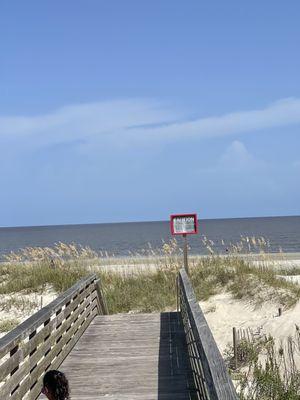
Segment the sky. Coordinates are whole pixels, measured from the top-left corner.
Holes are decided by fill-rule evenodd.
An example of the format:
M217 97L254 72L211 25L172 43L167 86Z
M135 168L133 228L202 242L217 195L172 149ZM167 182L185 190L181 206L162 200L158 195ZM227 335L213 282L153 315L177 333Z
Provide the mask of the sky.
M296 0L285 2L229 0L225 1L133 0L92 0L28 1L3 0L0 5L0 226L14 226L167 220L170 214L196 212L199 218L223 218L290 215L300 215L300 2Z

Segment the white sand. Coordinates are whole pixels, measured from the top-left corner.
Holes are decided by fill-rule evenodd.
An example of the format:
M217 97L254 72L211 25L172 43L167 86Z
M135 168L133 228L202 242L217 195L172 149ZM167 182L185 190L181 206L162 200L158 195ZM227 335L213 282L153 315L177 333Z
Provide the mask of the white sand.
M20 293L0 296L0 321L16 320L20 323L24 321L40 309L48 304L56 298L58 294L48 287L42 294L33 293L29 294ZM6 302L10 302L11 299L15 299L19 301L23 301L23 305L21 308L13 306L8 309L4 306ZM5 332L0 332L0 338L6 334ZM30 307L29 301L33 305L35 307Z
M139 264L135 263L125 262L122 264L117 264L97 265L93 266L93 270L97 270L105 272L111 272L123 274L141 273L146 272L155 272L158 268L158 264L152 262L150 263Z
M207 302L199 302L204 313L221 353L223 353L228 344L232 345L232 328L243 329L249 328L255 332L259 330L264 334L271 334L279 343L290 336L294 336L296 331L296 324L300 327L300 300L295 307L289 310L283 310L282 315L278 317L278 309L280 305L267 301L260 308L255 308L249 302L234 300L228 292L211 297Z
M147 259L142 259L142 261L137 258L119 259L117 263L110 259L106 264L104 259L102 265L93 265L93 268L107 272L113 272L129 274L139 272L155 272L159 267L159 266L164 264L163 257L150 257ZM270 267L276 269L283 269L287 270L294 268L300 268L300 253L263 253L261 254L241 254L240 257L248 261L253 265L259 267ZM195 256L193 255L189 257L191 267L199 259L208 257L210 256L203 255ZM226 258L231 256L226 255L222 255L222 257ZM183 259L182 264L183 266Z
M281 268L286 269L299 268L300 266L300 260L253 260L255 261L251 261L251 264L258 267L269 267L277 269Z

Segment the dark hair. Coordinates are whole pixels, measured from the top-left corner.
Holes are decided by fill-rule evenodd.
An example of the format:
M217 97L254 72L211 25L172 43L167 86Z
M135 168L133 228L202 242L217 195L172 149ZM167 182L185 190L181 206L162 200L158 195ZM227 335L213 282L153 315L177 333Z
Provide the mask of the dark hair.
M44 376L43 381L44 387L46 387L54 397L55 400L66 400L70 399L69 388L68 380L67 379L64 373L61 372L56 370L49 370Z

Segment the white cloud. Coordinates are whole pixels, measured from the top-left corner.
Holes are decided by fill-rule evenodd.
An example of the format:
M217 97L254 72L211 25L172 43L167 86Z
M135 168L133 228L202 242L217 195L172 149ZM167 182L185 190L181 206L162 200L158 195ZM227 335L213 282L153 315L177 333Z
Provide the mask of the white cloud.
M219 175L223 175L223 173L235 174L253 173L253 171L259 169L260 171L268 166L263 160L258 159L251 154L246 147L242 141L234 140L229 146L225 148L224 152L220 155L218 159L213 162L210 166L198 170L198 174L206 173L210 173Z
M215 194L217 202L226 198L234 203L236 198L240 200L242 198L247 202L253 198L265 197L266 192L268 195L279 196L283 191L282 176L286 176L288 170L282 171L281 165L270 164L252 154L242 141L234 140L227 146L219 157L211 162L210 166L196 170L195 177L202 186L208 188L210 195L213 193L219 193L220 195Z
M54 138L55 136L75 138L95 135L104 135L118 131L120 129L125 129L129 126L134 126L142 124L152 124L164 122L174 116L167 109L160 104L150 101L136 99L134 100L125 100L74 105L64 107L46 115L34 116L22 116L0 117L0 135L11 136L19 136L51 134Z
M291 98L278 101L260 110L255 110L235 112L219 116L198 119L190 122L185 122L173 124L156 129L152 133L165 138L195 137L199 138L224 136L240 134L245 132L249 132L257 131L262 129L280 127L300 123L300 99L295 98Z
M176 110L171 110L157 102L143 99L123 100L66 106L52 113L38 116L0 116L0 138L20 139L25 138L37 146L71 140L86 140L94 143L104 140L111 140L116 143L121 142L127 144L148 143L152 141L169 141L190 138L198 138L237 135L242 133L258 131L262 129L280 127L300 123L300 99L292 98L276 102L264 108L258 110L240 111L218 116L197 119L192 121L187 120L180 122L171 122L182 118ZM235 151L243 152L241 147Z
M220 159L220 163L218 163L222 166L235 167L239 166L240 167L256 164L256 161L253 156L249 153L244 144L240 141L235 140L237 141L233 141L223 154Z

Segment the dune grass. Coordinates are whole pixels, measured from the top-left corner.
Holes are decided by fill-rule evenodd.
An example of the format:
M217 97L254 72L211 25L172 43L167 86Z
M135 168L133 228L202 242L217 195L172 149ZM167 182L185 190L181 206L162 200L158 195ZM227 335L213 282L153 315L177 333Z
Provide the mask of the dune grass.
M26 262L18 257L14 260L11 254L7 263L0 265L0 294L23 293L43 293L50 288L60 294L89 273L96 273L101 279L107 299L109 309L112 313L125 312L150 312L176 309L176 290L175 283L177 274L181 266L181 257L173 241L170 245L164 244L163 253L156 258L147 259L148 263L157 267L153 270L135 270L131 273L122 273L122 264L120 264L120 272L105 270L98 266L103 264L103 260L96 262L95 254L91 251L82 247L77 251L74 244L71 248L61 243L56 251L47 249L44 254L42 249L32 251L34 255L30 263L30 250L22 250L26 255ZM234 252L225 257L212 253L206 257L192 257L190 265L190 277L198 299L205 300L218 293L228 291L237 299L247 299L258 305L269 298L286 308L293 306L300 297L300 287L294 283L285 280L277 275L277 271L271 267L261 267L255 266L247 259ZM86 257L93 258L93 262L89 266ZM127 258L124 263L128 262Z
M17 296L11 295L7 298L4 298L0 299L0 311L4 311L8 312L12 310L12 309L17 310L24 313L29 313L33 310L38 308L40 305L38 301L36 300L32 300L28 299L23 296Z
M9 318L11 319L0 320L0 333L8 332L15 328L19 323L19 320L18 320L14 318Z
M140 274L129 276L120 276L117 274L99 274L102 281L107 302L110 313L127 312L157 312L176 309L176 289L175 285L176 275L173 271L165 271L160 270L151 274Z
M2 283L0 286L0 294L5 294L21 292L27 293L41 293L45 291L47 285L50 285L58 293L63 292L81 278L87 275L87 271L79 265L72 264L71 266L67 264L62 268L53 268L48 265L48 263L41 262L33 264L6 264L1 266L0 270L0 274L2 278Z
M255 342L250 342L245 340L240 342L237 349L240 353L241 357L238 356L238 362L237 369L231 370L231 374L237 385L240 400L254 400L258 399L267 400L299 400L300 386L300 372L296 367L296 360L299 356L300 344L299 329L296 328L295 334L287 338L278 345L275 340L271 335L259 339ZM226 350L225 359L230 368L234 363L234 358L233 349L230 345Z

